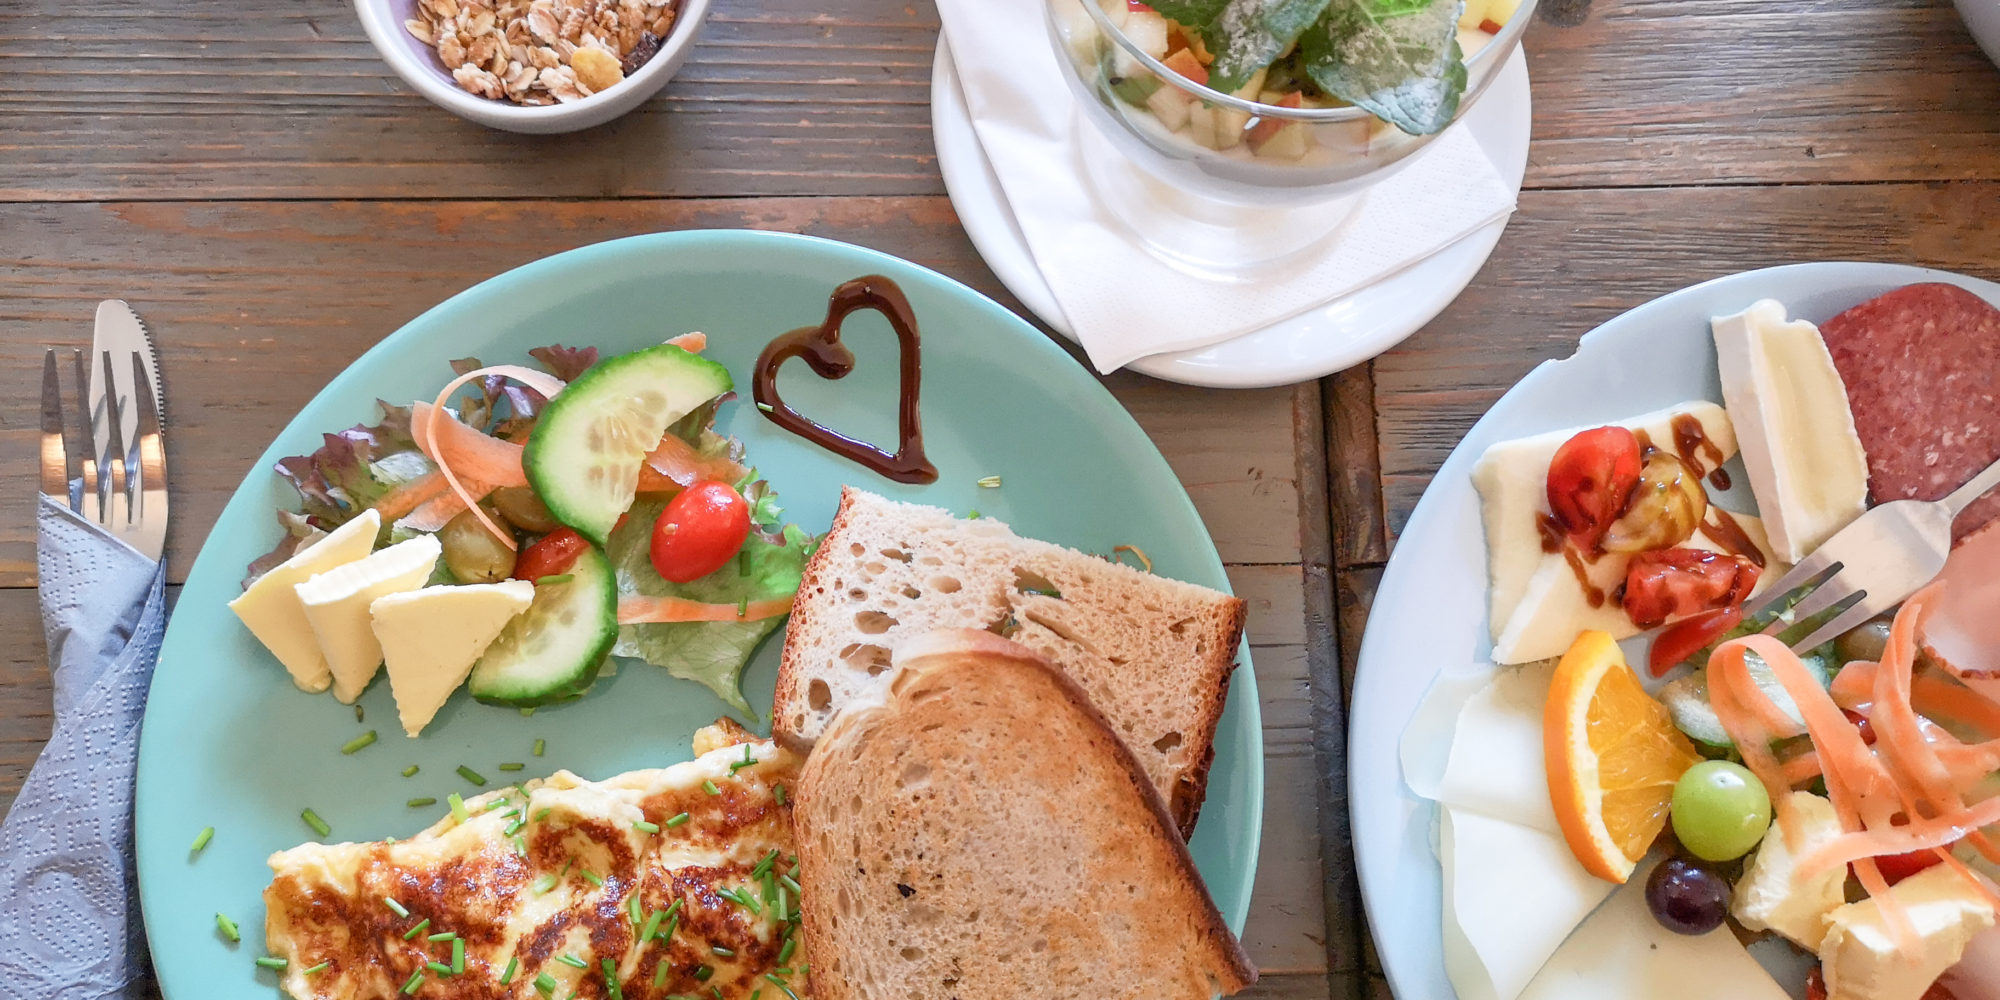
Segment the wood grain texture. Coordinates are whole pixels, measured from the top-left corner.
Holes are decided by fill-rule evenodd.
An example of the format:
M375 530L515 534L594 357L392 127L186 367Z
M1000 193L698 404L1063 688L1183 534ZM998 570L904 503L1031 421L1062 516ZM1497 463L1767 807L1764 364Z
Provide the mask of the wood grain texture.
M1653 186L1670 184L1843 183L1918 180L2000 179L2000 73L1979 53L1948 0L1543 0L1537 21L1525 38L1534 90L1535 120L1529 187Z
M1567 356L1583 334L1607 319L1667 292L1740 270L1810 260L1891 260L1937 267L1991 279L2000 276L2000 182L1528 192L1491 262L1467 292L1421 332L1374 362L1374 386L1387 527L1393 540L1436 469L1473 423L1515 382L1541 361Z
M168 438L175 512L169 542L171 580L180 581L222 505L278 430L330 378L378 340L440 300L494 274L553 252L636 233L688 228L745 227L803 232L863 243L938 269L1006 302L1011 301L975 254L943 198L871 199L851 198L585 202L163 203L0 205L0 394L14 403L0 426L0 468L31 469L36 445L35 407L43 346L87 344L94 302L115 295L130 299L159 339L173 422ZM1228 563L1296 564L1299 541L1291 389L1232 393L1189 391L1127 374L1106 381L1162 449L1189 490ZM0 477L0 587L33 584L32 476Z
M1325 466L1332 518L1332 550L1335 567L1381 562L1386 558L1387 546L1383 523L1380 453L1377 435L1373 367L1372 362L1340 372L1322 381Z

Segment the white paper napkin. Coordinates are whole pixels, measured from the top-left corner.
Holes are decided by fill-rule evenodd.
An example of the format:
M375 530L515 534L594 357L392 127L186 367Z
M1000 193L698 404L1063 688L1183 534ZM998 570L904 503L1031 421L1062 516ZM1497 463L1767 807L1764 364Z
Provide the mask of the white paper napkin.
M1357 291L1432 255L1514 210L1513 192L1462 124L1440 137L1407 166L1370 190L1340 236L1265 279L1223 282L1202 280L1166 265L1136 244L1091 197L1078 165L1075 130L1095 127L1079 119L1046 25L1045 0L939 0L938 7L980 143L991 162L1031 251L1072 329L1098 371L1109 372L1147 355L1200 348L1249 333Z

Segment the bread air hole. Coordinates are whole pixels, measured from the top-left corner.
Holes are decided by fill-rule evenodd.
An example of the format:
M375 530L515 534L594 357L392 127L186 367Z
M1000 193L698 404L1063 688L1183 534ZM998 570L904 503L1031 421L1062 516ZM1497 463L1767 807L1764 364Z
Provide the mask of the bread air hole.
M922 762L913 762L905 766L899 778L899 786L906 789L923 786L928 783L930 768Z
M909 553L901 549L893 548L880 549L880 554L888 558L907 564L911 562L913 558Z
M1063 623L1053 618L1035 611L1028 611L1024 613L1027 620L1053 633L1063 639L1094 655L1099 655L1097 648L1090 642Z
M840 650L839 657L850 669L864 670L869 676L878 676L887 671L891 664L891 653L886 647L872 644L852 643Z
M1015 589L1022 593L1060 599L1062 596L1059 588L1046 577L1036 572L1019 567L1014 567L1014 581Z
M906 585L900 591L903 596L911 600L915 600L921 598L921 591L914 587Z
M899 950L900 957L909 962L915 962L921 959L924 953L922 949L914 946L905 946Z
M926 583L929 588L940 593L946 594L957 593L963 586L958 579L948 576L934 576Z
M1162 753L1169 752L1181 746L1183 741L1182 736L1179 732L1170 732L1152 743L1153 747Z
M855 617L855 624L857 629L864 634L877 635L885 633L898 623L897 619L878 611L869 610L857 613Z
M830 689L824 681L819 679L814 679L809 683L807 693L807 700L809 708L815 712L822 712L828 709L831 703L831 694Z

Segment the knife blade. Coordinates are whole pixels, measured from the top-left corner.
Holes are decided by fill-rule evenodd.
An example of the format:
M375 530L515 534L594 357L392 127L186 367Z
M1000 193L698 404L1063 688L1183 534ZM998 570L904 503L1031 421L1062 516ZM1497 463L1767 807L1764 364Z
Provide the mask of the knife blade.
M114 440L107 417L114 412L118 415L120 424L117 440L122 443L135 442L138 434L138 412L126 386L113 407L107 397L106 390L120 383L101 378L105 368L105 354L109 352L112 371L123 373L130 369L126 354L139 353L159 406L161 421L165 422L164 394L159 377L156 349L143 321L124 300L104 300L97 306L91 357L87 366L92 375L88 395L91 407L93 448L97 456L104 456Z

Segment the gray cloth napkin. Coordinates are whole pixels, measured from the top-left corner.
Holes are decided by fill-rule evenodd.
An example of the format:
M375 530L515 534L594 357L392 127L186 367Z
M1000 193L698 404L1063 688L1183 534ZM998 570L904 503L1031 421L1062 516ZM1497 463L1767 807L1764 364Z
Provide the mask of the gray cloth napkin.
M51 737L0 828L0 999L79 1000L143 995L146 977L146 947L135 888L132 822L133 784L141 717L166 620L164 568L46 496L38 498L38 563L41 603L54 689L55 721Z

